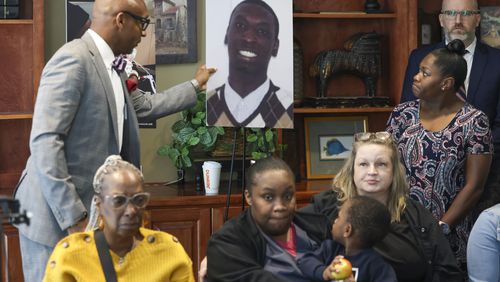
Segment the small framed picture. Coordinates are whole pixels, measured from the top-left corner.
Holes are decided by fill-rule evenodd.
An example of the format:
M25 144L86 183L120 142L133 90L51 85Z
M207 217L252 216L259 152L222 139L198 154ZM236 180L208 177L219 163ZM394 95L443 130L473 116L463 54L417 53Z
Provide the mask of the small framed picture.
M480 8L481 16L480 33L482 42L492 47L496 48L500 48L500 6L484 6Z
M365 116L356 116L352 117L307 117L304 119L305 131L307 179L324 179L333 178L343 165L345 160L351 153L355 133L366 132L368 127L368 118Z

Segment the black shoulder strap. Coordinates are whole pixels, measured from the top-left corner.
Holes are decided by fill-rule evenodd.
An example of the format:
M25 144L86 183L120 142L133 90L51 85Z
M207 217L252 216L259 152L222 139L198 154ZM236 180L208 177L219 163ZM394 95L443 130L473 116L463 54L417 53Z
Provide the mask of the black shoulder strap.
M109 251L109 247L106 241L103 232L99 229L94 230L94 236L99 257L103 270L105 276L106 282L117 282L116 273L113 264Z

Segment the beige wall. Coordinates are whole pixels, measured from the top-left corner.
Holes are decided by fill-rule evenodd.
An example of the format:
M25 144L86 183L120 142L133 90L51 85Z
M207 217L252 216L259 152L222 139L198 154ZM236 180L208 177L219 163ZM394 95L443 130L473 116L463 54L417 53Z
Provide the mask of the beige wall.
M170 127L180 116L176 114L157 120L157 129L141 129L140 133L141 141L141 148L143 171L147 182L160 182L172 180L176 178L175 168L167 157L161 157L156 154L156 150L160 145L171 141L171 132ZM205 32L204 27L205 15L205 1L201 0L197 0L197 28L198 50L198 64L160 65L156 67L157 83L158 91L193 78L198 65L205 61ZM55 53L57 49L65 43L65 24L61 24L65 22L65 0L45 0L45 56L47 61Z

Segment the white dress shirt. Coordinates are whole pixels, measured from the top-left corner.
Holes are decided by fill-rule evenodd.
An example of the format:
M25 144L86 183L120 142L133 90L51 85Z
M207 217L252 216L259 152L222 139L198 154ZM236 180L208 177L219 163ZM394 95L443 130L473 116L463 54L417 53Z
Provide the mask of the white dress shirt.
M251 115L256 111L269 89L270 85L270 81L268 78L265 82L252 92L245 97L241 97L234 89L232 89L228 81L225 82L224 96L229 110L232 114L237 122L241 123L247 119ZM256 118L253 119L251 123L246 126L250 127L260 127L256 125L261 125L265 123L260 113Z
M121 151L123 140L123 134L125 103L124 93L121 79L118 73L112 68L112 64L115 58L114 54L112 50L102 37L92 30L90 28L88 31L97 47L98 50L102 58L112 84L115 99L117 118L118 139L120 152Z

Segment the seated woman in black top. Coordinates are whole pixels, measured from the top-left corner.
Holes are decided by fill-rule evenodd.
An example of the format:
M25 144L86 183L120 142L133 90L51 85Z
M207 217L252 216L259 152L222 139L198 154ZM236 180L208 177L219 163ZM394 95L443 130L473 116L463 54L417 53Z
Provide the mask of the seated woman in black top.
M456 261L447 241L437 223L430 213L421 205L407 198L407 187L404 168L401 164L396 146L389 133L383 132L363 133L356 134L352 152L350 156L334 181L333 189L314 196L313 203L305 207L302 211L312 212L324 214L332 221L337 218L339 208L346 200L358 195L364 195L375 199L387 206L391 215L391 230L383 240L374 246L375 250L385 258L393 267L399 281L461 281L461 276Z
M257 161L250 169L248 173L247 189L244 194L249 207L237 217L225 223L222 228L211 237L208 243L207 257L208 263L207 281L309 281L302 274L296 263L296 257L305 252L313 250L324 240L330 237L330 232L326 227L328 222L325 216L313 214L303 214L295 211L296 207L295 192L295 178L293 173L285 162L277 158L268 158Z

